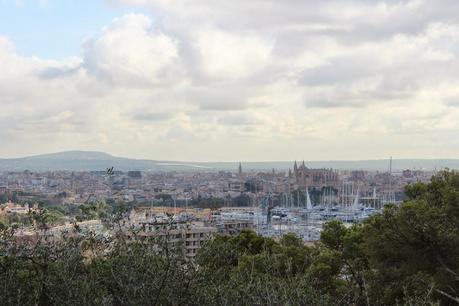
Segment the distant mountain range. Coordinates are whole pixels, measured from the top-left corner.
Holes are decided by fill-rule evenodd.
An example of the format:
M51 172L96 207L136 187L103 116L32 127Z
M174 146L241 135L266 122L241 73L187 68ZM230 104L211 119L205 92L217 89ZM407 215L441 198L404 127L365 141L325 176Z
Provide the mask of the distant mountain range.
M228 170L237 171L239 162L196 162L162 161L116 157L106 153L90 151L68 151L57 153L39 155L21 158L5 159L0 159L0 171L22 171L26 170L37 171L55 171L59 170L80 171L103 171L107 168L113 166L115 170L126 171L132 170L153 171L209 171ZM305 161L306 166L312 168L357 169L387 171L389 168L389 160L357 160L355 161ZM393 171L399 171L405 169L439 170L443 168L459 169L459 159L393 159ZM248 170L268 170L272 169L281 170L285 170L293 167L293 161L279 161L275 162L242 162L243 169Z

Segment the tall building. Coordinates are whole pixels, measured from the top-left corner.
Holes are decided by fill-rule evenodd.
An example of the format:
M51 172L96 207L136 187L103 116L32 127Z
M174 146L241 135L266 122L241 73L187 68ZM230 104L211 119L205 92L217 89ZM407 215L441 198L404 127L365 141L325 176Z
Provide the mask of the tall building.
M327 186L331 186L335 187L339 186L338 174L335 170L331 169L321 168L323 169L313 169L306 167L304 161L302 163L299 167L295 160L294 167L294 171L293 173L297 186L301 188L309 187L313 187L320 188Z

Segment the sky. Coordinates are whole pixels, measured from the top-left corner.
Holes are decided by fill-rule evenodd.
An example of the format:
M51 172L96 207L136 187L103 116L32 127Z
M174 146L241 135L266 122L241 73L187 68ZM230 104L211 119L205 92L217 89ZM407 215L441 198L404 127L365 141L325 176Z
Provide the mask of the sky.
M459 1L455 0L230 0L0 0L0 157L6 158L69 150L95 150L126 157L190 161L344 160L395 158L459 158Z

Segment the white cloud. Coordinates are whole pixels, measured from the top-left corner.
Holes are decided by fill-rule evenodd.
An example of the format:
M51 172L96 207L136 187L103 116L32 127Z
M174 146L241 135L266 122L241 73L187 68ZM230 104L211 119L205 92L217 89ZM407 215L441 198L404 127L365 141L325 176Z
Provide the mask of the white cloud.
M271 64L271 44L254 35L246 34L239 35L212 28L205 28L197 31L192 37L193 40L192 45L197 51L199 58L199 62L206 77L210 79L220 80L223 79L237 80L249 77L259 72L264 68Z
M83 44L82 55L58 61L20 56L7 38L0 36L0 145L0 155L18 155L75 148L103 150L122 155L160 159L199 160L335 159L378 158L390 155L402 157L457 157L458 143L450 140L459 130L459 52L459 2L448 0L433 1L303 0L208 1L202 0L111 0L112 3L143 6L151 10L153 18L143 14L129 14L119 17Z
M178 57L177 42L173 39L161 32L152 28L152 22L150 18L144 15L138 14L129 14L117 19L109 26L104 29L102 35L86 42L85 47L84 66L90 74L93 74L99 78L123 86L150 86L153 84L160 83L167 73L174 61Z

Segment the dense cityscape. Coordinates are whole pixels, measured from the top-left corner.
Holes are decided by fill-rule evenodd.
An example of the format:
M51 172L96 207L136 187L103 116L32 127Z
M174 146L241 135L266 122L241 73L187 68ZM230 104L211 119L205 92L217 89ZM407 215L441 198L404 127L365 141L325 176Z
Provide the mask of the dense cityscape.
M66 303L137 305L155 303L161 304L214 305L220 302L230 305L239 305L237 296L244 296L245 304L270 304L327 305L338 302L347 305L393 304L395 300L403 300L405 305L428 305L434 301L444 305L452 305L458 301L449 285L457 282L454 268L456 255L446 258L443 252L457 252L457 198L459 174L450 170L432 171L411 170L393 171L389 160L389 171L340 170L308 168L305 162L294 162L289 170L245 171L242 163L233 171L162 172L142 171L118 171L112 167L102 171L2 172L0 179L0 256L0 265L4 272L0 278L5 289L2 294L8 305L18 298L23 304L42 305ZM391 280L391 262L385 263L386 258L399 261L397 271L403 275L402 279ZM403 287L381 293L380 282ZM413 283L411 268L427 274ZM431 276L431 268L437 266L439 259L444 267ZM452 236L443 242L438 235L440 230ZM359 290L359 281L369 283ZM84 282L95 282L91 287L84 286ZM422 250L427 255L413 255ZM439 283L432 285L430 277ZM33 284L32 290L22 291ZM20 277L25 273L30 274L27 278ZM219 295L214 290L224 290Z
M383 209L386 204L400 202L405 199L404 189L408 184L428 182L434 173L430 171L413 170L378 172L356 170L310 169L304 163L295 161L289 171L245 171L242 164L234 171L167 172L161 173L138 171L122 172L112 168L103 171L81 172L60 171L56 172L3 172L0 177L1 221L12 224L19 214L26 215L32 210L41 208L56 212L56 220L50 226L49 231L73 224L80 206L100 204L115 206L124 205L129 206L129 224L135 227L164 221L168 212L176 222L188 225L189 230L211 232L219 230L235 234L244 229L251 229L264 236L280 238L288 232L294 233L307 242L319 240L322 226L328 220L339 220L348 224L361 221ZM26 226L21 233L31 235Z

